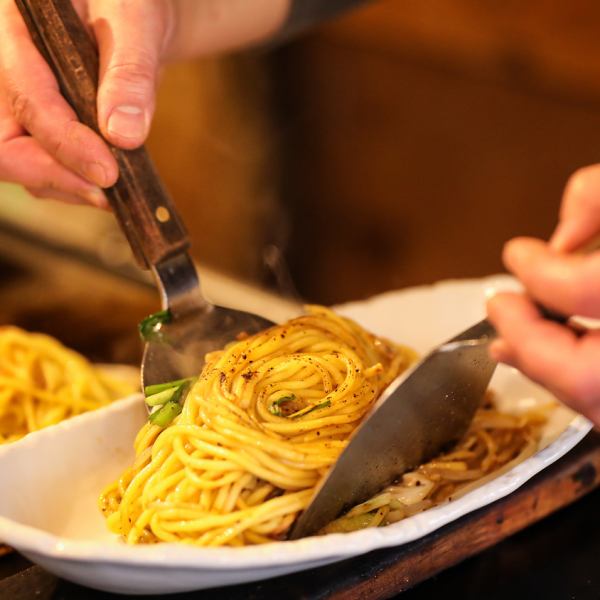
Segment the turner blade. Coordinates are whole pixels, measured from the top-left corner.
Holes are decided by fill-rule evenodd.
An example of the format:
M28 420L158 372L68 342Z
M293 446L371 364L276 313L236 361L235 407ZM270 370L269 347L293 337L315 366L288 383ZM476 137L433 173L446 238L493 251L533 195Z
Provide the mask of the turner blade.
M366 500L375 495L405 472L416 467L434 456L465 433L492 377L496 364L488 355L488 343L495 335L493 327L484 320L437 348L399 378L386 390L373 411L355 432L349 444L317 489L311 503L298 519L290 535L291 540L314 534L349 508Z

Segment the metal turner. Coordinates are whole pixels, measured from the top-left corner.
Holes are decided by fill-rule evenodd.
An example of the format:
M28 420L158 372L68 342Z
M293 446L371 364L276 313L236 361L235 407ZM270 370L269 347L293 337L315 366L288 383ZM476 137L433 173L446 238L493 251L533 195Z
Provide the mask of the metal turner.
M156 385L191 377L199 374L206 352L222 347L242 332L251 334L272 325L271 321L250 313L212 305L202 296L197 272L188 254L189 238L175 207L144 148L128 151L110 147L119 165L119 181L105 193L140 267L152 270L161 295L163 310L147 324L147 337L142 366L143 389L155 389ZM98 73L98 59L96 47L69 0L15 0L35 44L54 72L64 95L83 123L98 132L96 104Z
M401 475L436 455L446 446L459 440L467 429L477 408L480 404L496 366L487 350L489 342L495 337L494 327L484 319L435 349L391 384L384 392L374 409L354 433L348 445L318 487L308 507L300 516L291 530L290 538L295 539L314 534L346 510L374 496Z

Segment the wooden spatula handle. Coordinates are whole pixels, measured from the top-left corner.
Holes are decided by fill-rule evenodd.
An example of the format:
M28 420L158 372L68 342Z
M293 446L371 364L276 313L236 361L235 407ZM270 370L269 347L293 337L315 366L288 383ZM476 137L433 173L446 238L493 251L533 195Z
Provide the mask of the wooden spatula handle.
M130 244L138 263L144 268L158 263L169 256L190 247L187 234L172 201L165 190L145 149L122 150L108 144L119 165L119 179L113 187L105 190L106 195ZM97 49L69 0L15 0L36 45L54 72L64 96L74 109L82 123L99 133L96 102L99 68Z

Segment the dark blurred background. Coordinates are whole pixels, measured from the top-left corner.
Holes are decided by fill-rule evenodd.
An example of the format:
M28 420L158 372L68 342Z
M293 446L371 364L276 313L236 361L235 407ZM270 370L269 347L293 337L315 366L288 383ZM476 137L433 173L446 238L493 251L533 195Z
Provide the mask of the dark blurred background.
M150 147L191 228L198 259L245 279L279 284L286 291L285 265L301 295L313 301L332 303L362 297L384 290L449 278L479 276L501 270L500 254L503 241L520 234L548 237L555 223L562 190L570 172L600 159L600 6L590 0L576 0L566 3L506 0L384 0L370 4L272 51L171 67L166 73Z
M448 278L481 276L501 270L501 244L514 235L548 236L555 223L563 186L574 169L600 160L600 5L592 0L573 0L567 3L506 0L383 0L371 3L284 44L235 55L166 67L149 148L189 227L196 259L219 274L315 302L330 303L362 298L381 291ZM0 188L0 221L91 253L109 268L131 268L129 253L110 215L95 211L27 200L13 185Z

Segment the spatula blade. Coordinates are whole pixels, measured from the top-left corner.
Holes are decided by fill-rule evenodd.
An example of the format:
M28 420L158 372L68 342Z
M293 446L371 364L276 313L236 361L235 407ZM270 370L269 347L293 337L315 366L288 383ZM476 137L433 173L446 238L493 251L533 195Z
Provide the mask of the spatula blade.
M375 409L355 432L348 445L317 490L311 503L298 519L290 535L291 540L314 534L349 508L372 497L405 472L433 457L465 433L492 377L496 364L489 356L486 342L496 334L488 321L482 321L434 350L392 384L379 401Z

